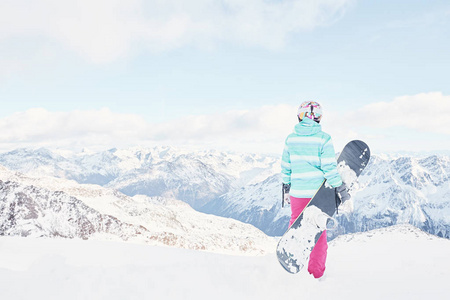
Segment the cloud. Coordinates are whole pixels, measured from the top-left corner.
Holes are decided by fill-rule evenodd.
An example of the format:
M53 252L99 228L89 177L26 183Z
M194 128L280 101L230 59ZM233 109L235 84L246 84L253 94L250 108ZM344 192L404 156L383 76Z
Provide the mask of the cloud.
M450 96L444 95L440 92L432 92L413 95L408 95L397 97L390 101L372 103L350 111L332 112L327 123L334 125L324 128L333 136L338 149L344 146L343 141L348 141L352 139L361 139L367 141L375 152L408 151L423 151L446 150L450 149Z
M15 37L30 38L44 38L56 41L95 63L106 63L131 54L137 47L153 51L164 51L188 45L201 46L210 46L223 41L252 46L276 49L283 47L291 34L332 23L342 16L353 0L284 0L280 1L250 0L243 1L237 0L190 0L147 0L68 0L64 1L54 0L6 0L0 2L0 41Z
M69 149L77 151L84 148L99 149L105 149L116 147L167 145L195 145L199 147L222 148L232 150L248 150L257 151L262 143L276 143L275 149L278 150L282 145L285 133L291 131L295 121L294 108L286 105L267 106L250 111L231 111L221 114L211 115L189 116L169 122L153 124L145 121L140 115L116 113L106 108L100 110L63 112L51 112L42 108L35 108L13 114L0 120L0 149L7 150L22 147L43 147Z
M115 144L113 143L123 144L123 141L134 142L139 140L140 136L146 129L148 125L140 116L128 114L120 114L114 113L106 108L100 110L94 111L51 112L41 108L34 108L23 112L19 112L7 117L0 119L0 143L11 145L15 145L15 147L30 146L68 147L105 146Z
M423 93L415 95L398 97L390 102L383 102L373 103L348 114L347 118L351 119L360 126L374 127L380 129L387 129L395 127L400 127L421 132L438 133L450 135L450 96L446 96L439 92L433 92L429 93Z
M154 136L160 137L164 139L183 139L188 140L192 139L205 141L210 140L232 140L236 141L241 140L252 141L264 139L269 140L279 137L278 132L292 131L292 127L296 121L295 113L296 109L288 105L278 105L276 106L265 106L251 110L230 111L220 114L193 116L188 116L180 119L176 122L170 122L157 125L154 129Z
M103 150L115 147L120 148L136 146L153 146L157 145L188 146L198 149L216 149L271 153L281 153L286 136L291 133L297 121L295 114L298 107L281 104L245 110L234 110L216 114L192 115L161 123L149 123L141 115L119 113L106 109L87 111L51 112L42 108L35 108L13 114L0 120L0 150L9 150L21 147L42 147L66 149L78 151L84 148ZM438 92L398 97L388 102L372 103L350 112L329 111L324 102L324 117L322 124L324 131L330 133L333 138L336 150L341 149L345 143L353 139L365 139L375 152L383 152L407 150L421 151L450 149L450 97Z

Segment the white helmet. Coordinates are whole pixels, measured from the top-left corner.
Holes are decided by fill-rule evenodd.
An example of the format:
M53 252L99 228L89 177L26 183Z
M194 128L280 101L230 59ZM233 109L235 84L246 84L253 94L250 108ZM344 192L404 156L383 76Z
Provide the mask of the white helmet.
M322 109L319 103L312 101L305 101L299 107L297 115L299 119L299 121L302 121L305 116L319 123L322 117Z

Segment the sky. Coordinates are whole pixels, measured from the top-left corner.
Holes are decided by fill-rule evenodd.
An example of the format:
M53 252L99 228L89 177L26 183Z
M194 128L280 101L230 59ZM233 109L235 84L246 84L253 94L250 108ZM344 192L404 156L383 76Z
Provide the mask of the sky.
M270 153L282 152L284 140L296 123L296 111L300 103L307 100L318 101L323 107L322 129L331 134L336 148L340 150L350 139L362 139L370 145L373 152L388 153L408 151L438 153L450 151L450 2L403 0L396 1L320 0L163 0L66 0L1 0L0 8L0 151L8 151L19 147L65 149L76 151L84 149L102 150L112 148L162 145Z

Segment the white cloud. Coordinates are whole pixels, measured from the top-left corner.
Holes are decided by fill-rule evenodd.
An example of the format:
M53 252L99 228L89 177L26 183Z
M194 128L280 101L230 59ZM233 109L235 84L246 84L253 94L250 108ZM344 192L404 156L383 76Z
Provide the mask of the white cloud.
M43 147L79 150L86 148L101 150L114 147L147 146L162 145L185 146L255 152L278 153L282 151L284 140L297 122L295 115L297 108L289 105L275 105L256 108L252 110L230 111L218 114L189 116L162 123L149 123L140 115L118 113L105 109L90 111L51 112L41 108L35 108L0 119L0 150L8 150L20 147ZM415 151L436 150L450 150L450 97L438 92L398 97L389 102L372 103L350 112L328 111L324 102L323 130L331 134L337 150L341 149L345 143L353 139L364 139L375 152L383 152L409 150Z
M415 130L422 132L450 134L450 96L446 96L439 92L434 92L430 93L423 93L411 96L396 97L392 102L383 102L373 103L348 114L347 118L351 119L361 126L365 126L383 129L398 127Z
M78 150L83 148L104 149L115 147L127 147L139 145L145 146L158 144L169 145L195 145L202 147L257 151L264 150L259 148L261 144L274 144L271 149L267 149L262 152L278 151L282 146L285 133L290 132L295 122L295 115L291 114L296 109L286 105L262 107L253 111L231 111L223 114L211 115L189 116L169 122L156 124L147 123L140 115L115 113L107 109L92 111L50 112L42 108L35 108L13 114L0 120L0 149L5 150L22 147L45 147Z
M0 41L12 37L36 38L41 37L58 41L67 47L96 63L110 62L130 53L137 46L146 48L152 51L162 51L190 44L199 45L213 45L220 41L225 41L268 48L280 48L285 44L290 34L304 30L308 30L331 23L340 18L353 0L287 0L277 1L255 0L190 0L147 0L65 0L5 0L0 2Z
M335 140L344 141L352 139L362 139L368 141L376 152L403 151L421 151L450 150L450 97L439 92L432 92L413 95L408 95L395 98L391 101L372 103L348 112L335 112L331 114L329 124L336 124L328 128ZM344 144L337 142L338 150Z
M178 139L208 141L217 141L222 140L238 142L239 141L254 142L258 140L264 140L269 141L280 137L279 132L291 132L296 120L295 114L296 108L286 105L279 105L277 106L265 106L253 110L229 111L221 114L194 116L188 116L173 122L156 125L154 131L155 136L164 137L164 139Z
M112 145L115 143L122 145L127 142L134 142L139 140L140 136L146 129L148 125L140 116L128 114L121 114L113 113L107 108L95 111L51 112L41 108L34 108L23 112L19 112L7 117L0 119L0 143L16 147L31 146L67 147L104 146Z

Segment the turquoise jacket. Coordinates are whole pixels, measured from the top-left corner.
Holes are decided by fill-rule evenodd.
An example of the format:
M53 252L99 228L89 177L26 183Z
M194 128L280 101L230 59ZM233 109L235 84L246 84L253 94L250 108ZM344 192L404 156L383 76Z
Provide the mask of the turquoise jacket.
M337 187L341 185L342 181L337 169L337 163L333 144L330 135L322 131L320 124L308 118L304 118L301 122L296 125L293 133L286 138L284 151L283 151L281 167L282 167L282 181L286 184L291 184L290 195L299 198L309 198L313 197L325 178L332 187Z

